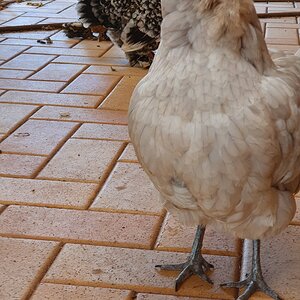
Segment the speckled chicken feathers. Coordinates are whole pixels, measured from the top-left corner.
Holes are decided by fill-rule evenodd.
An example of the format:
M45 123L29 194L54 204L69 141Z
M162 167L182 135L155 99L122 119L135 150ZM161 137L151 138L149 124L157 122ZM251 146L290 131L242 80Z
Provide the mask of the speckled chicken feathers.
M127 1L117 0L79 0L77 6L77 11L80 19L86 26L93 25L102 25L104 26L114 33L114 40L119 46L123 46L124 51L135 51L142 48L144 46L153 43L152 48L156 49L158 45L160 32L160 24L162 19L161 12L160 1L156 0L131 0Z
M129 133L139 159L145 170L158 190L165 205L178 219L187 224L208 224L242 238L257 239L277 234L288 225L295 213L294 193L299 190L300 166L300 57L276 53L274 62L268 53L251 0L180 0L162 0L164 19L162 26L162 40L152 66L148 74L138 85L132 97L129 113Z

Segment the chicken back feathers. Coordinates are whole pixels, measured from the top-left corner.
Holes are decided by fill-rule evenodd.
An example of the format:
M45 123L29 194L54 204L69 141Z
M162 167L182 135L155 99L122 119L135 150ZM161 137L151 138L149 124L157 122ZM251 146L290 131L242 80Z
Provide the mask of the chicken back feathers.
M300 57L276 53L276 59L272 60L266 46L252 0L162 0L162 8L164 19L162 25L161 42L156 56L147 76L137 86L132 97L129 112L129 133L139 160L157 189L166 208L185 224L211 224L217 229L227 231L240 238L259 239L277 234L288 225L295 213L295 203L294 194L299 190L300 172Z
M148 64L152 63L153 55L148 56L150 52L157 49L159 43L160 33L160 25L162 20L160 2L159 0L132 0L128 1L118 0L79 0L77 4L77 11L80 19L85 26L96 25L102 25L108 29L107 33L111 40L125 51L130 61L131 65L135 65L138 61L147 63L147 57L149 61Z

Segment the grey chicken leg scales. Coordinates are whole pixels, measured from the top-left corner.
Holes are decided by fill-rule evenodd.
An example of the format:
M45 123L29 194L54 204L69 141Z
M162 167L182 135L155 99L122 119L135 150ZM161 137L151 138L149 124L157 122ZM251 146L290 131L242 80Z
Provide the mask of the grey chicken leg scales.
M157 265L154 267L164 270L176 270L181 271L176 279L175 284L175 290L177 291L183 283L186 280L193 275L197 275L202 279L212 284L213 284L212 280L204 273L208 270L214 268L214 266L206 261L203 257L201 253L201 249L202 247L205 230L205 226L198 226L192 248L192 252L185 263L170 265Z
M222 287L235 288L241 288L246 287L245 291L236 299L238 300L246 300L250 298L256 291L261 291L272 298L276 300L283 300L277 294L277 293L270 288L266 283L263 277L261 268L260 257L260 240L253 240L253 248L252 267L251 272L245 280L240 281L236 282L232 282L221 284Z

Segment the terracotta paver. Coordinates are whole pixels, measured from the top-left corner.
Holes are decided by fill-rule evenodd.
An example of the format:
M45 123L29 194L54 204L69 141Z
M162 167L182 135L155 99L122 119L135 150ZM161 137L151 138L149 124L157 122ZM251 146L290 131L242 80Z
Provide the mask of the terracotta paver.
M141 68L127 67L113 66L115 67L107 66L91 66L84 71L84 73L93 74L101 74L120 75L125 75L130 76L128 75L139 76L144 76L147 74L147 70Z
M46 155L51 153L53 149L69 135L77 127L77 123L67 122L63 122L40 120L29 120L20 127L11 135L6 139L0 145L2 152L9 152L22 153L33 154Z
M62 89L65 83L61 82L42 81L26 80L3 79L2 79L0 79L0 88L6 89L9 90L18 90L27 91L25 90L34 91L56 92L57 92Z
M95 192L97 188L96 184L87 183L56 181L25 179L0 177L0 203L7 204L11 204L34 205L52 207L79 208L85 208L92 200L95 196Z
M41 283L31 298L31 300L65 300L69 299L78 300L93 300L97 299L106 300L132 300L131 293L130 291L113 289L106 288L92 287L77 286L56 284Z
M107 51L109 49L114 45L109 41L102 41L86 40L82 40L73 47L75 49L82 49L97 50L99 49Z
M0 78L5 78L20 79L24 79L28 77L33 73L32 71L20 70L1 69L0 69Z
M24 155L10 154L0 154L0 176L2 175L15 177L22 177L27 178L31 177L41 164L45 161L45 157L37 156Z
M118 83L114 89L108 96L104 102L101 105L102 108L116 110L123 110L127 111L132 93L136 85L143 77L139 76L124 76L122 80Z
M46 265L49 261L57 252L57 242L14 239L0 237L0 241L1 245L0 250L1 261L0 284L0 297L2 300L23 299L28 295L31 289L45 270L46 269Z
M32 47L26 51L25 52L25 53L38 54L47 54L58 55L77 56L96 57L98 57L102 55L106 50L107 49L101 49L101 48L93 50L81 49L73 49L58 48L52 47L48 48L44 47L45 48L37 47Z
M2 42L1 43L1 45L21 45L30 46L47 47L58 47L65 48L63 47L69 48L77 43L78 43L78 41L69 39L64 41L53 41L53 43L51 44L45 44L37 43L37 40L35 39L24 39L12 38L8 38Z
M34 92L28 91L9 91L0 97L0 102L20 103L29 104L52 105L56 106L81 107L97 107L102 100L103 100L103 96L76 95L65 94L61 93L60 94L48 93Z
M107 95L120 79L120 76L102 75L82 74L63 90L64 93L76 93L80 94L101 95Z
M133 145L131 143L127 145L124 151L120 157L119 161L126 162L138 162L134 149Z
M14 46L8 47L4 45L0 44L0 59L3 60L7 60L26 50L29 47L23 46Z
M85 122L90 123L107 123L114 124L127 125L127 112L116 111L104 110L96 110L79 108L65 107L57 107L43 106L37 113L32 116L32 118L37 119L57 120Z
M79 129L73 136L75 138L96 139L120 140L127 141L129 140L128 131L128 130L127 126L121 125L99 124L83 124Z
M44 282L70 284L77 282L86 285L98 286L102 285L121 288L133 288L137 291L144 292L152 291L157 293L168 294L175 294L174 287L174 282L177 272L157 271L154 266L161 263L180 262L186 259L187 254L148 250L128 249L83 245L70 245L66 245L46 275ZM234 299L235 291L231 290L224 291L216 286L212 287L207 283L195 277L192 278L185 282L177 294L187 296L209 297L213 296L223 300L228 299ZM235 258L216 256L208 256L207 259L215 265L215 270L210 275L216 284L235 278Z
M21 123L29 116L38 108L37 106L25 105L16 105L3 103L1 104L0 102L0 133L6 133L11 130L12 130Z
M190 227L184 226L178 222L175 218L168 214L165 221L163 225L155 247L160 250L175 251L183 251L190 252L191 250L192 243L194 239L196 227ZM227 234L214 231L211 227L208 227L205 233L203 245L203 253L222 255L227 255L238 256L240 251L239 242L238 240L233 238Z
M70 80L78 74L84 69L84 66L78 65L71 65L66 66L65 64L48 64L48 65L38 72L33 75L28 79L43 80L64 81L68 81ZM69 49L66 50L69 51ZM40 48L43 49L45 48Z
M163 208L159 198L158 192L157 192L147 176L144 172L139 164L116 163L117 164L97 197L91 208L97 209L128 211L144 213L150 213L161 214Z
M246 265L249 260L249 248L247 242L243 253L242 242L208 227L205 236L203 253L217 268L209 274L216 283L213 287L196 277L189 278L177 294L174 290L174 280L178 273L155 270L154 266L160 262L177 263L185 261L193 241L195 228L181 225L163 209L157 193L140 167L128 134L127 125L127 109L131 94L137 83L147 74L147 70L130 66L124 52L109 41L86 40L79 38L67 38L63 30L11 32L0 34L0 236L0 270L0 300L59 300L63 299L138 300L181 300L236 299L238 291L223 290L217 284L239 278L240 274L247 271ZM290 227L278 237L262 241L262 261L267 282L287 300L299 300L299 258L300 206L298 194L298 208ZM75 7L77 0L45 0L39 8L28 1L13 3L0 11L0 26L73 22L78 19ZM269 48L295 53L299 48L300 17L260 19ZM266 2L254 2L258 12L293 11L300 8L299 2ZM267 296L257 293L250 299L267 300ZM51 37L52 44L42 43L36 40ZM244 267L241 272L239 266L242 261Z
M61 209L40 207L24 207L11 205L1 214L0 223L0 234L7 236L29 237L42 239L59 240L66 242L74 242L103 245L111 245L123 247L150 248L154 238L159 230L160 220L159 216L144 216L133 214L126 214L86 211Z
M36 24L44 20L44 18L36 17L25 17L21 16L4 23L3 26L12 26L23 25L27 25Z
M127 59L123 58L112 58L108 57L104 58L102 57L98 58L92 57L80 57L64 56L60 56L53 61L53 62L60 63L81 64L101 65L116 66L124 66L128 67L129 63Z
M21 54L8 62L2 65L1 64L1 68L13 69L32 70L36 70L47 64L49 62L55 58L55 56L53 55L47 55L27 54Z
M68 180L69 179L75 179L96 182L100 180L110 166L118 156L123 144L120 142L96 140L84 140L74 139L68 141L47 165L38 176L40 178L51 178Z

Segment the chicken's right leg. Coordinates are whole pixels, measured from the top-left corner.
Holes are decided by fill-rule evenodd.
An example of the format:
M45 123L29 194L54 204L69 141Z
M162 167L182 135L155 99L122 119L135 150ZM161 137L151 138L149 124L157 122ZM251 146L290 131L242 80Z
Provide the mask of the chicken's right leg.
M175 288L176 292L180 287L184 281L193 275L198 275L202 279L212 284L212 281L205 273L207 270L213 268L213 265L207 262L202 256L201 252L203 241L205 230L205 226L198 226L192 248L192 252L188 258L187 262L181 264L171 265L157 265L156 267L162 270L178 270L182 272L176 277Z

